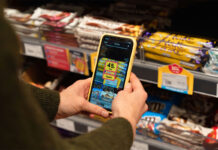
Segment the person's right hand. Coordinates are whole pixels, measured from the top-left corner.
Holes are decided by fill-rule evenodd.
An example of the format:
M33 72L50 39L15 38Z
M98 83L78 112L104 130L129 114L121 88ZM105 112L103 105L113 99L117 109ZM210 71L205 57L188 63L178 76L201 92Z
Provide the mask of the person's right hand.
M144 89L141 83L135 74L131 73L130 79L130 83L129 83L125 86L124 90L120 91L115 98L112 104L112 109L113 117L122 117L128 120L130 123L132 127L133 131L133 135L135 135L136 127L136 125L141 117L143 113L147 111L148 107L146 103L147 98L147 94Z

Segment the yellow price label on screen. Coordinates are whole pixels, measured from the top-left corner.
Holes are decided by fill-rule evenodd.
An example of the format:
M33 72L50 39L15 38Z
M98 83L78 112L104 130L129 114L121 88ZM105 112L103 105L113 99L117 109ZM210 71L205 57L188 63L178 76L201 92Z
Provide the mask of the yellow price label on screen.
M105 67L105 71L117 72L115 71L117 71L118 63L117 62L107 61L106 62Z
M112 80L112 81L115 80L115 76L108 74L103 74L103 79Z

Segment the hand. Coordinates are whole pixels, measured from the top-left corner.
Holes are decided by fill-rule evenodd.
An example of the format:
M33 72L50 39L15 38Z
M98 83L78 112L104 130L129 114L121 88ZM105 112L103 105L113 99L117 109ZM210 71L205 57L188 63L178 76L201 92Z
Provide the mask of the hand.
M147 95L141 83L135 74L131 73L130 79L130 83L129 83L125 86L124 90L120 91L115 98L112 104L112 109L113 117L122 117L126 119L130 122L131 125L133 130L133 134L135 135L136 129L136 125L141 117L143 113L144 113L147 111L148 107L146 103Z
M93 104L86 100L87 99L91 81L91 78L90 78L83 80L79 80L61 92L60 93L60 102L58 110L56 117L56 119L63 118L73 115L77 114L84 111L89 113L91 114L95 114L99 115L103 117L108 117L109 115L108 111L97 105Z

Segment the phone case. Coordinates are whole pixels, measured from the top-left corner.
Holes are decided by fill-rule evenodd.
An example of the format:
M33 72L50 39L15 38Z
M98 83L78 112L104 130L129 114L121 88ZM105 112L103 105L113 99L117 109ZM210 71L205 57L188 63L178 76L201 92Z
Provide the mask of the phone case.
M103 34L100 40L99 47L98 45L97 57L97 61L99 56L100 50L100 49L103 37L105 36L109 36L123 38L127 38L132 40L133 41L133 45L132 52L131 54L129 63L127 71L126 78L124 84L124 88L125 86L129 81L130 76L130 72L131 73L134 60L136 51L136 46L137 46L136 42L136 38L128 36L119 35L115 34L114 34L107 33ZM92 79L90 87L92 87L94 76L96 71L97 63L96 61L94 71L92 77ZM90 99L91 92L91 88L89 89L88 100ZM112 112L109 113L112 114Z

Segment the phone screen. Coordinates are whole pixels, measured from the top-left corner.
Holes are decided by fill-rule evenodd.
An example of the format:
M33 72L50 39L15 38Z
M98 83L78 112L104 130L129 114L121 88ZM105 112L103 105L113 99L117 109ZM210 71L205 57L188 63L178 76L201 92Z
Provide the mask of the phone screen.
M118 92L124 88L125 81L128 68L131 55L133 46L133 42L131 39L125 38L106 36L108 35L104 36L101 43L100 50L97 62L97 66L95 72L90 95L89 101L94 104L98 105L110 111L111 111L112 102Z

